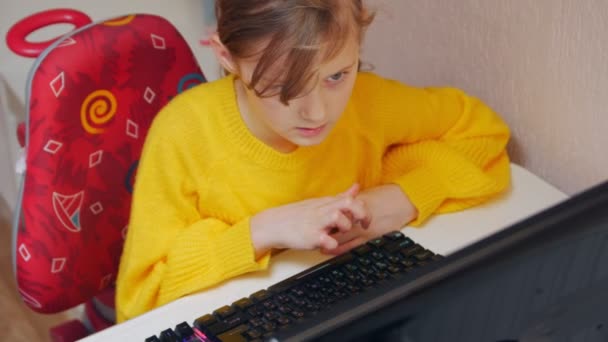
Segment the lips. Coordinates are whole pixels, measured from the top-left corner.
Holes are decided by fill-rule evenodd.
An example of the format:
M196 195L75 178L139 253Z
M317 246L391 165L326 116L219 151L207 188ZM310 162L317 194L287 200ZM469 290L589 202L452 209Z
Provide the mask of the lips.
M322 125L314 128L298 127L297 130L302 136L309 137L313 137L319 135L325 129L326 125Z

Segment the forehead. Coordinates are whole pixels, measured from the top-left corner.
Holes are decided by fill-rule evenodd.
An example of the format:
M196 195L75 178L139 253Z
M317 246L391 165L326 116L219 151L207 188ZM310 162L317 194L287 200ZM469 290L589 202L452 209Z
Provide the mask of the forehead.
M328 42L321 45L316 58L309 67L309 72L314 73L318 73L322 76L327 76L340 71L342 69L349 66L358 61L360 45L358 39L351 37L344 42L341 49L330 54L330 50L332 42ZM285 65L288 59L288 55L284 55L279 58L265 71L264 80L277 80L288 76L289 70L289 65ZM268 42L264 42L259 45L263 45L260 49L261 52L251 57L240 60L239 65L242 75L249 79L256 67Z

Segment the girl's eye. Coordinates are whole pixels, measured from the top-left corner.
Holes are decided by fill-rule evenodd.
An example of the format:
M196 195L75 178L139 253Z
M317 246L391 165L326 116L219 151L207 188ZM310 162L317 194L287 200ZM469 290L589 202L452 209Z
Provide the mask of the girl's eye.
M341 80L345 76L346 72L339 72L335 74L334 74L327 78L328 81L334 83L335 83Z

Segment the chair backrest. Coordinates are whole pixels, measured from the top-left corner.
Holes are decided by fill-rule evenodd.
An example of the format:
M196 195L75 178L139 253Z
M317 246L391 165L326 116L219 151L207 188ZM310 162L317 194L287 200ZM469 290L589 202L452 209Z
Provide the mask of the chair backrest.
M114 284L128 221L133 183L144 138L155 115L172 97L192 86L206 81L190 48L175 27L163 18L154 15L136 14L86 25L57 40L37 58L28 81L26 103L28 112L25 133L26 168L22 181L16 212L13 258L19 290L26 304L36 311L46 313L59 312L84 302Z

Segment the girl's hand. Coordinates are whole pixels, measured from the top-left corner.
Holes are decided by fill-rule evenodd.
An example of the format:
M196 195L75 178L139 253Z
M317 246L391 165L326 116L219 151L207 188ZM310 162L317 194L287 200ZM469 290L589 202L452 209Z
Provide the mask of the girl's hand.
M322 252L327 254L338 255L343 253L373 238L377 237L394 230L399 230L406 224L416 218L418 212L409 199L403 192L400 187L394 184L389 184L372 188L358 195L356 199L363 201L368 209L370 214L374 219L366 230L357 225L346 231L340 231L329 236L340 244L335 248L322 248Z
M319 248L332 250L338 247L339 243L330 233L335 230L344 233L349 231L356 225L363 227L369 226L371 220L365 202L357 197L359 190L359 184L355 184L344 193L333 196L306 200L266 210L252 217L250 223L251 235L256 254L259 255L272 248L312 249Z

